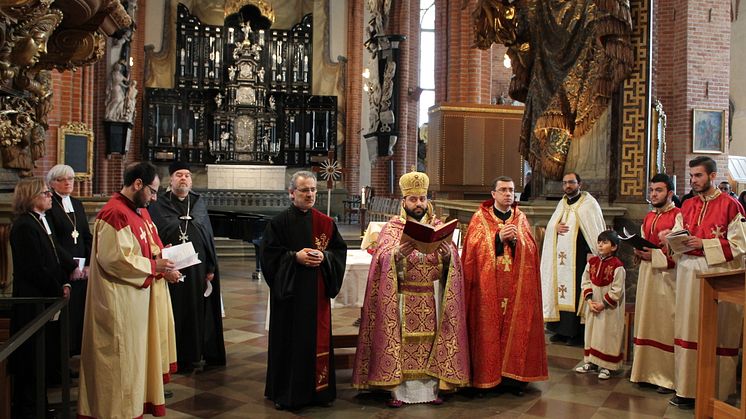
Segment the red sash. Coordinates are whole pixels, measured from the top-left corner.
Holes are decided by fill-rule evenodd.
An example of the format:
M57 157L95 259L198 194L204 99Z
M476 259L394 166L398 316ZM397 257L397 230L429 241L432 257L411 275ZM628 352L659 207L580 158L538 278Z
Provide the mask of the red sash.
M321 268L317 269L317 317L316 340L316 373L315 380L317 392L322 390L328 387L330 370L330 347L331 325L331 313L330 300L327 295ZM332 219L315 209L312 209L312 225L313 247L320 251L325 251L333 232L333 223Z

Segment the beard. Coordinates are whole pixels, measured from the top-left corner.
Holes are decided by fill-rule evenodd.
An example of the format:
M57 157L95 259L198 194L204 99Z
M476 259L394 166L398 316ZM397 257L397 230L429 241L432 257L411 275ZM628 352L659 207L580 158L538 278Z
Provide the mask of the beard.
M404 209L406 214L410 217L418 221L419 221L427 214L428 210L427 208L417 207L413 210L411 210L405 207Z
M146 208L149 204L149 202L145 195L144 189L140 189L142 190L136 192L133 198L133 201L138 208Z
M663 201L655 202L651 201L652 206L655 208L662 208L666 206L668 202L667 200L661 200Z
M179 196L185 196L189 193L191 189L189 186L185 185L180 185L180 184L171 189Z
M708 179L706 183L703 186L701 190L700 190L693 188L695 193L703 193L709 191L712 187L712 182Z

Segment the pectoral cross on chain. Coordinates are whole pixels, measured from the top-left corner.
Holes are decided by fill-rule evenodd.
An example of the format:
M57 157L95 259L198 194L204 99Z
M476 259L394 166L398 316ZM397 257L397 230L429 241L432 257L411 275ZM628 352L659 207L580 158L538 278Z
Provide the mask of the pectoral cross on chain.
M182 243L186 243L189 239L188 234L187 236L186 232L182 232L179 237L179 239L181 242Z
M74 241L74 244L77 244L77 240L79 236L79 231L78 233L77 229L74 229L71 234L72 237Z

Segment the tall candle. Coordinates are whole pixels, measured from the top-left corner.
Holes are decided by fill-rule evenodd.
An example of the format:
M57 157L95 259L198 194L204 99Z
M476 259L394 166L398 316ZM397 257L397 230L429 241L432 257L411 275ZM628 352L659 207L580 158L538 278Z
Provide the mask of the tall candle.
M366 205L365 187L362 187L361 190L361 205L364 206Z

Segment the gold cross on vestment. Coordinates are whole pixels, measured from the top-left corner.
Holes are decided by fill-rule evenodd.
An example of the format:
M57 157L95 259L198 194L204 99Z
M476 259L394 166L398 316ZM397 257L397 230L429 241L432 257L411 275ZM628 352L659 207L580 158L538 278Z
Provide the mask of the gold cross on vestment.
M503 315L505 315L507 307L508 302L508 298L503 298L502 303L501 301L501 306Z
M558 257L560 260L560 265L565 265L565 260L567 257L567 256L566 252L562 251L560 251L558 255Z
M715 227L711 229L711 233L714 239L715 238L724 238L725 233L722 229L722 226L718 225L715 226Z
M567 287L563 284L558 287L558 291L560 295L560 297L564 299L565 297L565 293L569 291L568 290Z
M147 236L145 231L141 226L140 228L141 232L140 236L139 236L141 240L145 240Z
M504 254L502 257L501 263L504 267L504 272L510 272L511 270L512 260L509 254Z

